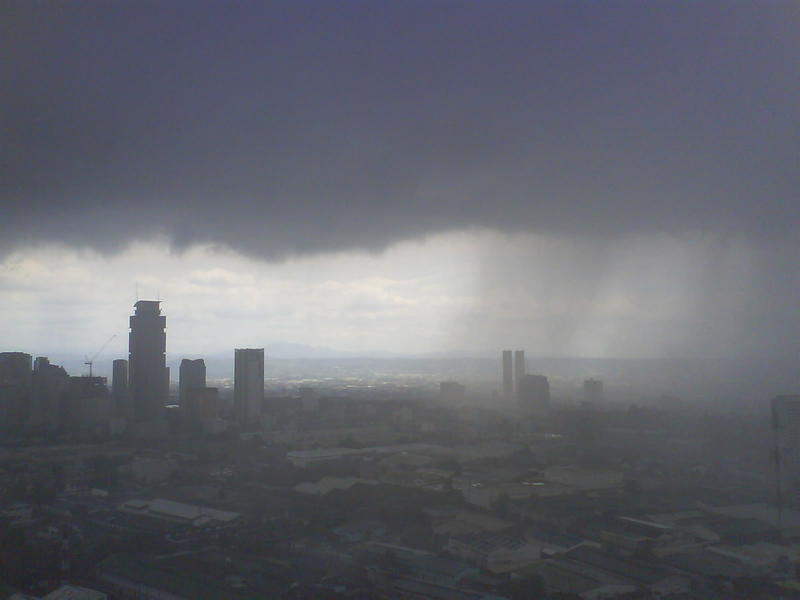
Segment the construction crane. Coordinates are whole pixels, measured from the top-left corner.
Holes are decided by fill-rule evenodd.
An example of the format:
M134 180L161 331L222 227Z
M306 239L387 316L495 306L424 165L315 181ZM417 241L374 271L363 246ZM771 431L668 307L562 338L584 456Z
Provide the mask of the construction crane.
M85 360L84 364L89 365L89 377L92 377L92 369L94 361L97 357L107 346L116 336L116 333L110 337L92 357L91 359L87 356L85 356Z

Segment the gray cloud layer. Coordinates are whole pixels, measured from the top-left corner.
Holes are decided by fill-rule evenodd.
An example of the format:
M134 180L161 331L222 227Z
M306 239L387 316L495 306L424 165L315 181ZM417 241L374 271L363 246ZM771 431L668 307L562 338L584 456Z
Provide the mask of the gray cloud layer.
M179 249L194 242L219 242L260 257L355 247L380 248L396 240L445 229L474 226L603 237L631 233L709 231L771 237L793 231L800 216L798 190L800 19L796 3L697 3L281 2L266 4L153 2L64 4L2 2L2 139L0 240L7 246L50 240L114 251L137 237L167 233Z

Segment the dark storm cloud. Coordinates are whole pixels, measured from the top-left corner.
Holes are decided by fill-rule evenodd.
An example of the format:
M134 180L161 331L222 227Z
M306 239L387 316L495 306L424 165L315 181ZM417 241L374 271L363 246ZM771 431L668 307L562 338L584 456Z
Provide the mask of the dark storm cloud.
M348 2L209 3L193 2L2 2L2 214L0 237L6 245L53 240L111 251L138 237L167 233L178 248L197 242L219 242L261 257L353 247L379 248L399 239L450 228L477 226L581 235L711 230L769 237L790 231L798 220L798 77L800 70L797 9L794 3Z

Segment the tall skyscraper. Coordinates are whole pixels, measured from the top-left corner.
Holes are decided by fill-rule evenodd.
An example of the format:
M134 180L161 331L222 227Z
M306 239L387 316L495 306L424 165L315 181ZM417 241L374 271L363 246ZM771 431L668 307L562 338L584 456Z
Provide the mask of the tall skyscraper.
M114 412L116 416L129 418L132 414L131 406L129 398L128 361L124 359L117 359L112 362L113 367L112 374L112 397L114 405Z
M777 396L771 401L772 423L775 445L775 459L778 500L780 504L795 507L800 506L800 395Z
M514 353L514 375L513 380L515 391L519 390L518 389L518 385L519 381L526 373L525 353L524 350L516 350Z
M264 397L264 348L259 349L235 349L234 408L234 413L237 421L241 423L254 423L261 417Z
M190 402L189 391L206 387L206 367L203 359L183 359L180 364L179 375L179 403L183 411L188 414L193 412L193 408L189 406Z
M136 421L151 423L162 422L164 415L164 407L167 396L166 345L166 318L161 314L160 301L140 300L135 303L135 314L130 317L129 352L129 391L133 407L133 417Z
M529 374L520 378L518 385L518 398L519 408L526 410L545 411L549 409L550 399L550 389L549 382L546 376Z
M502 364L503 386L503 397L510 400L513 396L514 386L513 382L512 351L510 350L502 350Z

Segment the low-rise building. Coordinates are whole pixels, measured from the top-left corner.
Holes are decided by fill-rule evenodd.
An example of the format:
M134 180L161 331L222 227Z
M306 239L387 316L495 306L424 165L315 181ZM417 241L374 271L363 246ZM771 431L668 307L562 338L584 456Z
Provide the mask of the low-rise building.
M508 573L536 563L541 557L540 549L536 546L523 539L509 535L493 533L467 534L451 536L443 548L444 552L494 573Z
M135 515L199 527L214 527L230 525L239 520L241 515L238 513L163 499L144 500L138 499L131 499L119 505L116 510L126 514Z

